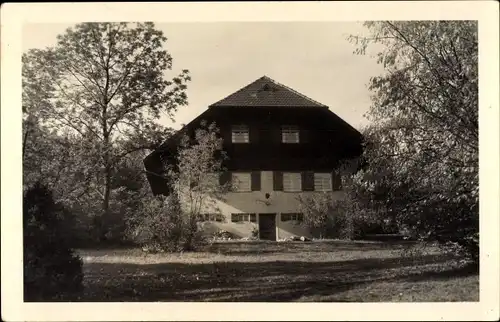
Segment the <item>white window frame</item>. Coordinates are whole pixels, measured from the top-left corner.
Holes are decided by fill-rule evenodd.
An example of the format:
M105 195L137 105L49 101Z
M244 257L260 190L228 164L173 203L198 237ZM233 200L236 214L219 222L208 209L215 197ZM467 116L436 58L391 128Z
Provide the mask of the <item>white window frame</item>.
M201 221L206 222L224 222L224 217L222 214L218 213L203 213L205 214L200 214L201 220Z
M233 125L231 128L231 139L232 143L241 144L250 143L249 129L250 128L246 125L240 124L242 125Z
M303 216L305 216L301 213L281 213L280 216L282 222L292 221L297 222L302 222L303 220ZM288 216L291 218L289 219L284 219L284 216ZM302 220L298 219L301 218L302 218Z
M231 182L233 189L234 192L251 192L252 190L252 179L251 172L231 172ZM248 188L245 188L247 189L241 187L241 178L242 176L246 178L248 178Z
M231 216L231 222L236 223L240 222L257 222L257 217L256 213L232 213ZM237 220L233 220L233 219L235 216L240 218ZM252 217L254 220L252 221Z
M332 174L330 173L318 172L320 173L314 173L314 191L325 192L329 192L333 191Z
M283 172L283 191L286 192L301 192L302 190L302 174L299 172ZM288 188L286 182L287 182L288 181L292 184ZM293 179L297 180L295 184L294 183Z
M291 144L296 144L300 143L300 132L298 126L290 125L283 125L281 128L282 143Z

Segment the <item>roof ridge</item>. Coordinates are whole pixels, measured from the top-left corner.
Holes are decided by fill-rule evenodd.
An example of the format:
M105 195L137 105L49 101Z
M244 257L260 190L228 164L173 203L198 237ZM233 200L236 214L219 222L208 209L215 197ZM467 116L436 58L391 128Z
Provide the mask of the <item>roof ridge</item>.
M240 92L254 84L258 80L263 78L266 77L265 75L255 80L240 88L234 92L230 94L209 105L209 107L213 106L218 103L222 101L235 94Z
M295 106L314 107L328 108L328 106L317 101L303 94L292 88L277 81L266 75L263 75L232 93L209 105L208 108L219 106L228 106L228 102L232 100L232 103L246 99L245 98L246 92L250 93L255 92L249 96L256 98L256 94L261 90L256 87L263 86L261 89L265 90L265 84L270 84L278 90L281 90L284 96L282 98L285 102L290 99L295 100Z
M264 78L269 79L269 80L277 85L281 86L290 91L298 95L307 100L309 100L316 104L326 107L327 107L326 105L319 102L297 91L292 88L277 81L265 75L261 78Z

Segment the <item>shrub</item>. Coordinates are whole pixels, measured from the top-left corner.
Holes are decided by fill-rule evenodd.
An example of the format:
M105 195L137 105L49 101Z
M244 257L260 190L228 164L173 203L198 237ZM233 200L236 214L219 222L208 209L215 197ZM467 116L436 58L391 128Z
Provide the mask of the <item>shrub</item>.
M374 214L363 212L358 206L355 200L350 199L349 194L340 199L332 194L326 193L300 198L300 204L301 210L304 214L304 220L303 224L321 238L348 239L348 240L357 239L362 239L368 234L381 233L383 230L382 226L378 219Z
M225 230L219 230L213 233L213 238L216 239L231 239L235 237L234 235L229 232Z
M67 215L61 206L53 200L52 192L40 183L36 183L25 192L23 204L24 259L24 301L45 301L66 299L82 290L82 282L83 278L81 258L74 254L73 250L68 247L68 242L64 224Z
M258 239L259 237L259 229L256 227L255 226L252 230L252 236L251 234L252 239Z
M182 211L178 200L174 193L167 197L161 196L150 198L146 198L143 203L143 212L134 217L134 220L129 222L129 233L133 241L143 246L143 250L154 252L170 252L193 251L206 244L206 239L198 224L198 220Z

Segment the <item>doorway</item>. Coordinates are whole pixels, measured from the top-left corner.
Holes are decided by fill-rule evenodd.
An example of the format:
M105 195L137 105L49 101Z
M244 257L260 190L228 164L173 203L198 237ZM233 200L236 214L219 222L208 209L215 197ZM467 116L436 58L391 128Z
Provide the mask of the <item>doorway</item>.
M274 213L267 213L263 214L259 214L259 239L262 240L269 240L276 241L276 214Z

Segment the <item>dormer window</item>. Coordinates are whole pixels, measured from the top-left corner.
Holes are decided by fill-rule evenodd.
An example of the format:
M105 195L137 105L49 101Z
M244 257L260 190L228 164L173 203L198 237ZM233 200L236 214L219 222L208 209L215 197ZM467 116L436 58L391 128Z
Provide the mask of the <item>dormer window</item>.
M276 87L266 83L266 84L263 85L259 91L259 92L261 91L272 92L276 92L279 90Z
M244 125L233 125L232 128L232 143L249 143L249 130L248 126Z
M283 127L282 125L282 143L299 143L300 139L299 138L299 130L297 126L288 125L284 125Z

